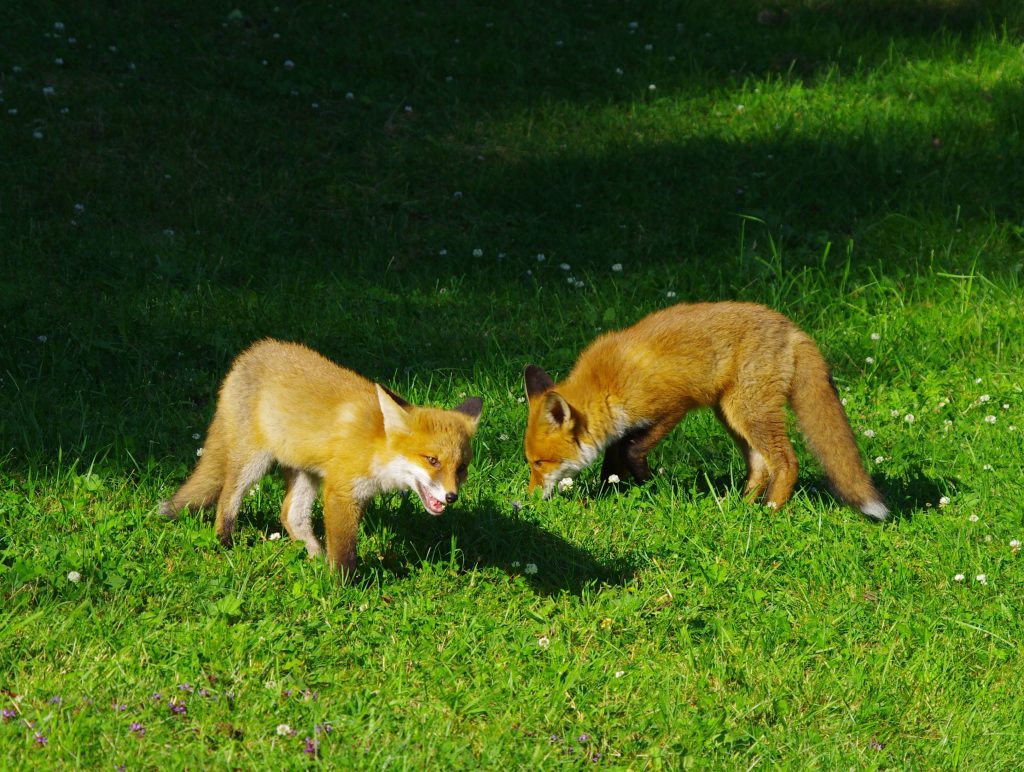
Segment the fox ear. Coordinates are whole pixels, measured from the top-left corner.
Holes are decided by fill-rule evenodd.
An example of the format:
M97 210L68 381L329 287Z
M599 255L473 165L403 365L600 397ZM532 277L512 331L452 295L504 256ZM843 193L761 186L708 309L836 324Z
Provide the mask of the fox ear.
M550 376L540 367L534 364L530 364L526 366L524 373L526 393L528 399L532 399L536 396L546 391L552 387L554 383Z
M378 384L375 383L378 400L384 423L385 435L408 432L408 417L404 406L397 401L390 391Z
M479 421L482 410L483 398L478 396L469 398L451 410L461 413L470 419L475 427Z
M574 414L572 409L568 402L560 395L556 392L548 392L544 399L543 410L543 415L547 422L554 427L566 430L571 430L575 424Z

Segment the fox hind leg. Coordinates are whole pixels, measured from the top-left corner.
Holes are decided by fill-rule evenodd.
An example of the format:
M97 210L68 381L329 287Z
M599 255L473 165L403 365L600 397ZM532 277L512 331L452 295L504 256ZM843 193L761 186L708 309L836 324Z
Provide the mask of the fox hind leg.
M217 504L215 531L223 546L230 546L239 508L247 491L265 475L274 460L270 453L256 453L240 463L228 463L229 471L226 476Z
M312 524L312 511L319 487L319 480L314 474L301 470L287 467L282 469L285 477L287 490L281 512L281 521L292 539L304 542L308 554L311 558L322 554L322 548L313 531Z
M725 419L724 423L749 446L749 453L745 453L750 474L745 493L752 501L763 490L763 498L767 506L777 509L787 502L791 495L797 479L798 465L795 453L786 432L785 417L782 406L774 404L770 398L762 398L758 395L744 395L743 399L723 398L720 408Z
M742 494L749 503L758 500L763 494L769 483L770 476L767 464L763 455L751 447L750 443L733 427L722 409L718 406L715 411L718 418L733 439L743 456L747 467L747 480Z

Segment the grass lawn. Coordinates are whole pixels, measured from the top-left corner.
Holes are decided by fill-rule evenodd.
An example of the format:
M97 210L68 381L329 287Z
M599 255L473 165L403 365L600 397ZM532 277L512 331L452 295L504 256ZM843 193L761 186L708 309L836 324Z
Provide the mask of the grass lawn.
M1019 766L1024 717L1024 555L1024 290L1024 96L1024 12L1019 3L954 0L434 3L39 3L0 9L0 768L543 768L592 764L625 768L877 767L998 769ZM561 377L593 336L676 302L721 299L761 301L795 318L826 353L869 470L897 517L881 526L838 504L802 443L799 490L776 514L742 503L743 461L710 413L694 413L652 454L653 482L600 496L596 465L549 502L526 498L522 367L532 361ZM245 501L233 549L221 549L206 518L163 521L153 509L189 472L212 412L217 386L237 352L265 335L300 341L419 402L453 406L472 393L486 398L472 467L458 504L435 520L412 497L379 496L362 522L359 580L344 586L280 532L281 480L268 476Z

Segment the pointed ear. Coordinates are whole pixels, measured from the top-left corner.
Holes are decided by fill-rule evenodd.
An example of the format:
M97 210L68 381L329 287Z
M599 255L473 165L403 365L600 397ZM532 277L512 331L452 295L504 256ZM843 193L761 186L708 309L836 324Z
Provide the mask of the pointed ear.
M458 412L466 416L472 421L474 428L479 421L482 410L483 398L478 396L469 398L459 405L452 409L454 412Z
M573 410L563 397L556 392L551 391L545 395L542 410L542 414L544 418L551 426L565 430L571 430L575 424L575 420Z
M375 384L380 408L383 417L385 434L390 435L394 433L403 433L408 431L408 422L405 408L393 397L390 391L378 384Z
M528 399L532 399L536 396L550 389L554 384L553 380L543 369L538 366L533 364L528 364L524 370L526 394Z

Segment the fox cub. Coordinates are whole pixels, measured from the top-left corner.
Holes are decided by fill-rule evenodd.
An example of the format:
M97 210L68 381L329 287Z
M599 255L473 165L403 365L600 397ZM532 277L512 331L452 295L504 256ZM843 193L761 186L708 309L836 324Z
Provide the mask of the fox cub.
M471 442L482 410L482 398L473 396L452 410L413 406L383 387L337 365L302 345L266 339L258 342L237 357L224 380L202 454L192 474L169 501L162 502L160 512L174 518L186 508L216 507L216 532L222 543L228 546L243 496L277 461L287 486L280 519L292 538L303 541L311 558L323 552L311 524L312 507L322 481L326 557L331 567L352 573L356 566L356 546L359 523L368 502L379 492L414 489L428 513L439 515L456 500L472 457Z
M750 501L762 498L773 509L789 500L797 477L797 460L786 432L784 406L789 403L803 432L840 498L874 519L885 520L889 511L865 470L825 361L812 339L786 317L766 307L752 303L722 302L677 305L651 314L629 328L601 335L584 350L566 379L557 384L537 365L528 365L524 373L529 412L524 446L530 469L530 491L540 488L547 498L561 479L570 477L604 453L602 480L612 475L644 481L652 477L646 455L692 408L711 407L745 456L748 476L744 493Z

